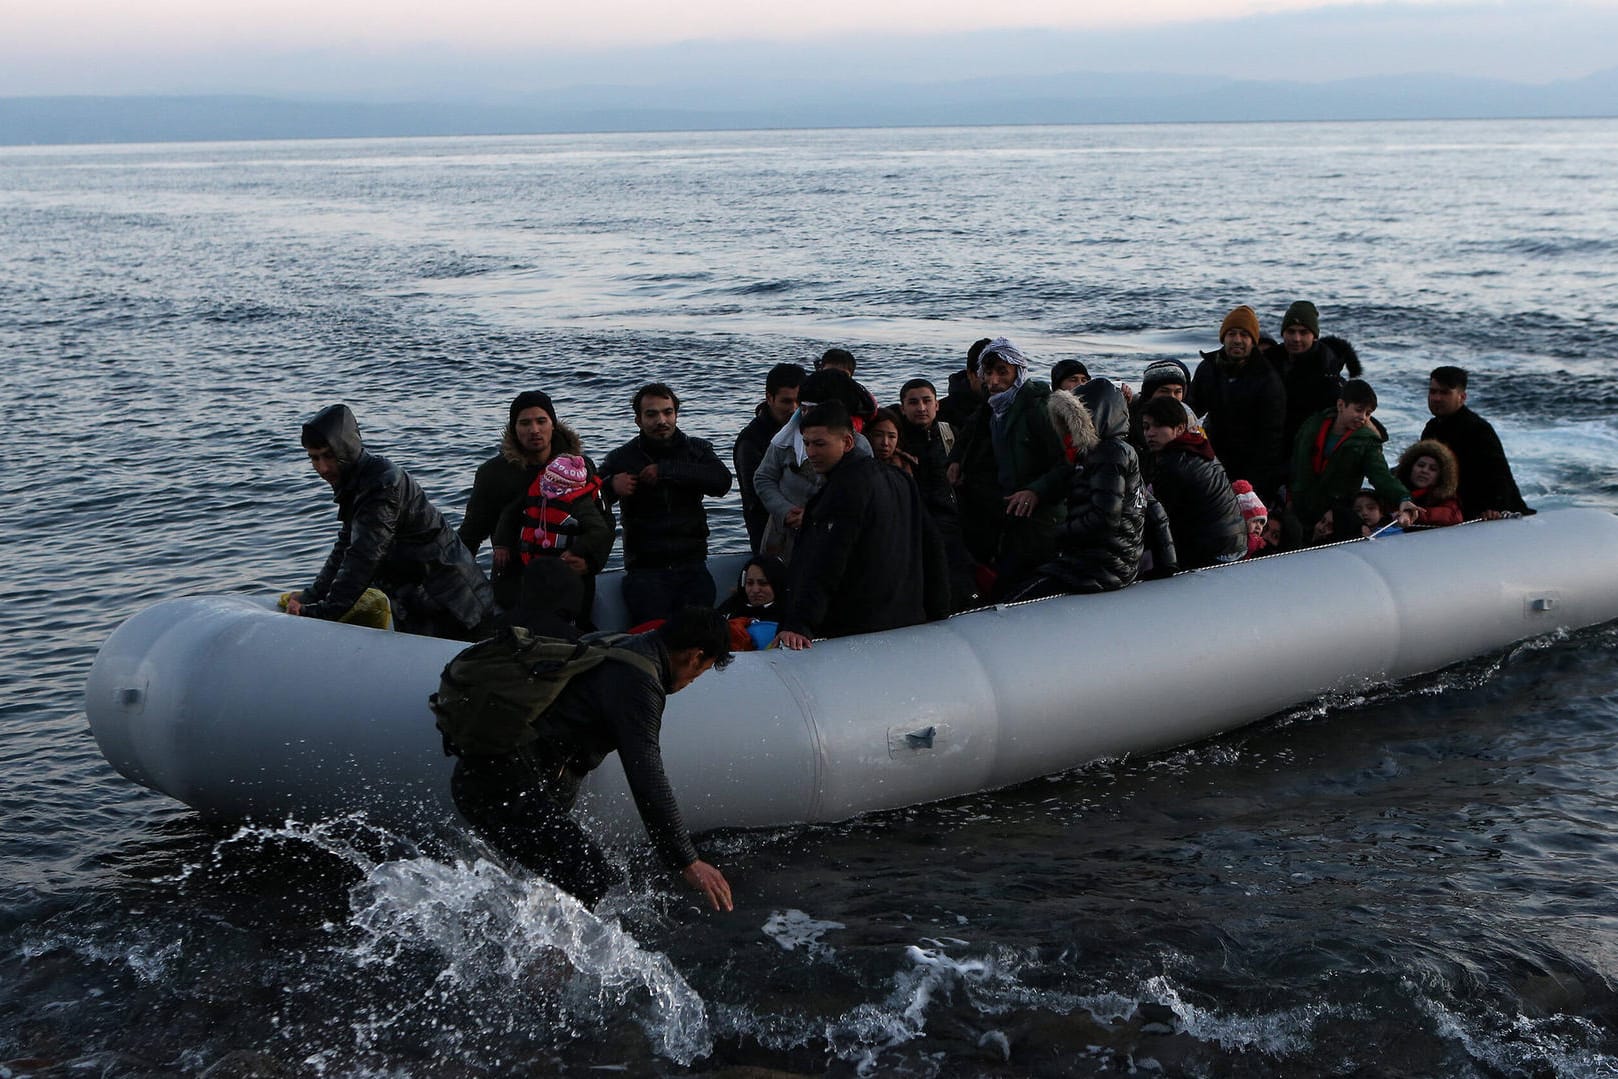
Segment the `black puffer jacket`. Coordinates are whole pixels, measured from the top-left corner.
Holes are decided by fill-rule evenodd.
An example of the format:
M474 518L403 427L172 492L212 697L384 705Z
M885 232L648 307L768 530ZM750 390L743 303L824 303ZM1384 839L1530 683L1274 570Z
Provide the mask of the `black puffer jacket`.
M1180 569L1195 569L1221 562L1237 560L1247 552L1246 527L1227 474L1215 456L1206 438L1189 432L1169 443L1156 457L1152 489L1168 516Z
M705 561L707 554L708 523L703 498L724 496L729 490L733 478L708 441L677 431L667 442L660 444L639 436L608 454L600 470L607 503L620 502L626 569L662 569ZM648 464L658 465L658 483L640 488L635 494L619 500L611 487L614 476L624 473L637 474Z
M1291 443L1283 440L1287 414L1286 390L1279 375L1264 357L1255 353L1239 368L1233 370L1222 366L1222 349L1205 353L1192 378L1188 400L1196 414L1203 417L1204 432L1231 480L1248 479L1265 503L1270 505L1289 470Z
M607 755L616 750L640 815L660 856L671 869L682 869L697 859L661 758L660 733L665 700L672 682L669 652L656 632L633 636L620 645L650 659L661 674L656 680L630 664L608 661L572 679L554 704L536 723L538 742L521 752L554 762L559 781L552 788L564 806L571 806L583 777L600 765Z
M341 467L341 482L334 494L341 524L340 534L316 580L305 592L304 615L335 621L347 612L367 587L376 586L389 595L403 628L414 626L422 616L432 619L447 616L469 631L494 612L489 583L471 554L408 473L379 456L365 452L355 416L344 404L326 408L304 425L306 440L330 446Z
M1051 421L1073 447L1075 458L1066 504L1066 519L1057 527L1058 558L1040 568L1040 573L1058 580L1071 592L1090 593L1119 589L1136 580L1142 558L1144 521L1147 501L1136 454L1128 442L1128 409L1120 390L1109 380L1098 377L1071 392L1053 391L1050 400Z

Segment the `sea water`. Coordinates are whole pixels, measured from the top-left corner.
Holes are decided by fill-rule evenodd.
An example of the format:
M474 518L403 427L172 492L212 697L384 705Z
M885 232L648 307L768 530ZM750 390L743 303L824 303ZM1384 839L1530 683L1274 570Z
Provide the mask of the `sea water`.
M334 509L296 444L299 420L334 400L353 405L370 446L406 466L453 519L518 390L544 388L596 458L631 435L632 390L660 378L682 396L681 427L729 452L773 364L847 346L880 399L917 373L943 384L976 337L1007 333L1043 365L1071 356L1126 382L1159 356L1196 362L1230 305L1253 303L1271 334L1290 300L1309 297L1362 358L1395 450L1420 435L1427 370L1451 362L1473 370L1471 401L1501 431L1530 504L1618 506L1613 342L1618 324L1618 122L1150 126L727 133L0 149L0 463L5 592L0 630L0 1075L342 1075L674 1074L749 1067L810 1074L1618 1075L1617 634L1612 627L1532 642L1408 684L1314 702L1229 735L1153 757L1101 762L1016 788L834 824L700 837L736 888L736 912L710 914L638 844L614 849L631 882L592 914L457 832L399 836L354 819L216 824L113 773L87 733L80 694L95 648L121 619L166 596L306 584L336 532ZM743 543L735 494L711 504L716 549ZM1173 655L1155 654L1111 678L1173 677ZM1294 611L1255 609L1245 617L1285 626Z

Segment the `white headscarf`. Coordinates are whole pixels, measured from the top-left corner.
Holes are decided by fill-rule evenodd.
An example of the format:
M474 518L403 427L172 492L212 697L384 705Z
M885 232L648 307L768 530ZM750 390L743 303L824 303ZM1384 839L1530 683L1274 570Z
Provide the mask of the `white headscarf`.
M1026 381L1029 367L1029 360L1007 337L999 337L992 340L979 355L979 372L983 370L985 362L991 358L995 358L1013 367L1015 371L1015 380L1011 387L990 397L988 402L997 418L1003 416L1017 393Z

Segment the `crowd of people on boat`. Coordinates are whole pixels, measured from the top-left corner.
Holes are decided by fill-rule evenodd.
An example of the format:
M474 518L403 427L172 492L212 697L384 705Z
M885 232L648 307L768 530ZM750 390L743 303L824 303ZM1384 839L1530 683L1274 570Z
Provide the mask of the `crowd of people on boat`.
M728 467L711 443L680 428L680 396L665 382L643 384L630 401L638 434L596 462L545 392L530 389L513 398L498 453L478 466L460 528L454 531L404 469L365 450L356 418L346 405L328 406L303 425L302 441L314 470L332 487L342 527L312 586L282 598L289 614L351 621L373 595L399 630L479 642L452 661L430 702L455 765L450 792L464 819L494 848L593 906L622 875L570 813L584 777L615 751L659 856L716 910L732 909L730 882L693 847L661 760L660 732L665 700L742 649L810 647L813 640L905 627L992 602L1111 591L1148 579L1329 541L1527 513L1495 430L1467 406L1467 371L1444 365L1428 376L1429 423L1390 469L1374 391L1347 341L1320 336L1316 308L1300 300L1284 313L1279 343L1263 335L1252 307L1231 310L1194 372L1174 358L1147 364L1136 392L1067 358L1038 379L1029 357L1005 336L974 342L941 399L929 378L909 378L888 407L856 379L857 359L845 348L828 349L810 369L784 362L770 369L754 414L735 438ZM531 652L590 632L595 585L622 528L622 596L635 636L584 640L544 668L527 666ZM726 495L737 478L751 555L720 607L709 565L709 501ZM485 542L493 546L488 577L476 559Z
M285 598L289 613L331 619L345 617L368 587L385 592L396 628L471 641L503 622L557 637L589 632L596 581L622 529L623 598L631 626L652 626L688 606L713 607L718 597L709 569L709 505L738 482L751 557L721 609L733 622L735 648L808 648L812 640L909 626L989 603L1122 589L1132 583L1320 543L1528 513L1495 429L1467 406L1468 372L1441 366L1429 375L1426 400L1433 418L1390 467L1375 392L1349 342L1321 334L1316 306L1301 300L1286 309L1275 341L1249 305L1230 310L1194 370L1176 358L1152 361L1140 373L1138 390L1065 358L1040 379L1029 356L1006 337L977 340L941 395L929 377L911 377L886 407L857 377L858 362L847 349L829 348L811 367L782 362L769 370L755 411L735 437L728 464L712 442L682 429L679 393L662 381L640 386L630 402L638 434L597 461L545 392L529 389L512 399L499 451L477 467L460 529L454 531L403 469L364 449L356 419L344 404L325 409L303 425L302 442L316 471L333 487L341 524L338 540L311 586ZM486 542L493 548L487 577L475 558Z

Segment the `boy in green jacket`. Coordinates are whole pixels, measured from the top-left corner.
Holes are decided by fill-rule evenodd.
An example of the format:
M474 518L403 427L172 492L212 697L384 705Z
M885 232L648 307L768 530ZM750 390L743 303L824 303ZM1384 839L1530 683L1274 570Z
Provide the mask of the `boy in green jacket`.
M1366 381L1354 378L1344 383L1335 408L1323 410L1302 423L1295 444L1289 500L1307 535L1338 501L1353 497L1367 481L1387 503L1397 503L1400 527L1413 523L1419 513L1407 490L1392 474L1383 456L1383 438L1369 420L1377 405L1376 393Z

